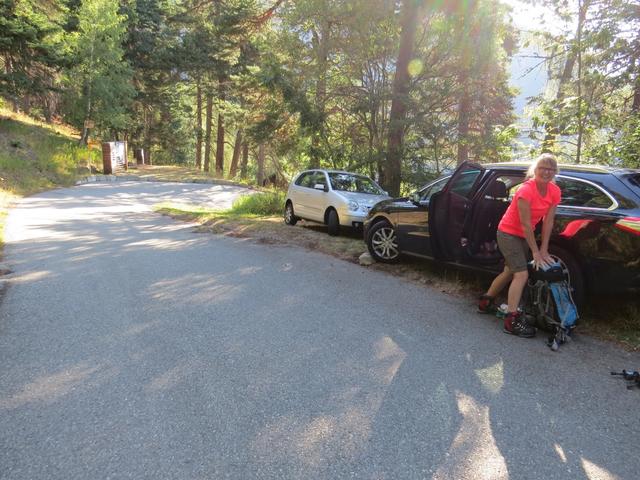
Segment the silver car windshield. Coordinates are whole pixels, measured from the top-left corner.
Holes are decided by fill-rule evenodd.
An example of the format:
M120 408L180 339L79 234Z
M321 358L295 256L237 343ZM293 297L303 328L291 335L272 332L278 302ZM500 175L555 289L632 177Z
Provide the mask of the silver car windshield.
M379 195L384 195L384 191L371 179L363 175L356 175L344 173L330 172L328 173L332 189L334 190L368 194Z

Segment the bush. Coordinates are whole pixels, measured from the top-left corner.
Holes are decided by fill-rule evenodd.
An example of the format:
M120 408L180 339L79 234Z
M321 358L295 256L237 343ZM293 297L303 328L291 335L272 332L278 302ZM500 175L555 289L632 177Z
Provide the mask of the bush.
M243 195L234 202L231 209L231 213L242 214L250 214L264 216L278 215L283 212L285 197L285 191L274 190L261 193L257 193L248 195Z

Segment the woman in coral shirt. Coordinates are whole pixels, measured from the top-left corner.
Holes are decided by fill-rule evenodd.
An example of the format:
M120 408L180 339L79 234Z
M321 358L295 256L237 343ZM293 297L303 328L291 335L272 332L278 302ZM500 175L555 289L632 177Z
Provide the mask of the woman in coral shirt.
M542 154L529 169L526 180L517 191L510 205L498 226L497 239L499 248L505 259L505 270L495 278L487 292L479 299L479 311L483 313L492 313L497 310L493 299L510 283L508 294L508 311L504 321L504 332L523 337L534 337L536 328L526 323L523 313L518 308L523 291L528 279L527 258L530 250L536 268L544 268L554 261L548 253L549 241L553 226L556 208L561 198L560 188L553 182L557 169L557 161L552 154ZM535 226L542 220L542 235L540 247L538 246L534 233Z

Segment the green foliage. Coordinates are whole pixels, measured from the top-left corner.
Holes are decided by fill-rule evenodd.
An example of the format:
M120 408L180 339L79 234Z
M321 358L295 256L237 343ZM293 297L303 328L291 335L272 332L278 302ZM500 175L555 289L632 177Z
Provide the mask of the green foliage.
M234 202L230 212L236 214L265 216L278 215L282 214L286 195L285 191L275 190L247 195L243 195Z
M66 76L66 102L68 117L74 125L81 126L84 120L89 119L95 121L97 130L108 137L112 132L126 130L130 120L127 110L135 92L131 83L132 71L130 66L124 59L123 43L125 32L125 17L119 13L117 4L109 0L84 0L78 12L78 31L69 35L68 39L74 61Z
M640 169L640 115L636 115L626 121L623 127L620 139L619 158L622 165L632 168Z
M52 88L52 81L55 71L64 62L61 40L62 30L57 21L65 12L63 4L57 1L40 2L31 0L0 0L0 95L5 95L17 103L23 95L39 95Z
M545 138L549 149L562 156L565 161L577 161L578 152L582 162L598 162L621 166L638 167L637 119L640 108L640 65L637 45L640 28L640 12L638 1L615 0L571 2L548 0L548 4L563 18L581 18L578 6L582 7L583 21L574 26L572 31L554 35L547 33L542 35L548 56L549 91L532 100L536 108L533 138Z
M246 174L257 174L258 144L266 154L264 170L286 179L302 168L318 166L358 171L378 178L389 155L390 114L400 39L402 2L383 0L300 0L293 2L158 0L0 0L0 92L14 108L28 108L50 119L57 113L79 128L87 118L95 121L97 136L127 138L131 148L144 147L155 164L194 165L197 133L196 87L213 96L211 158L215 158L217 117L224 121L224 145L234 147L237 130L250 149ZM416 35L408 68L408 90L402 99L407 108L402 131L399 167L403 192L456 165L459 151L467 150L470 160L509 160L514 154L515 131L508 68L518 35L507 19L506 7L493 0L470 2L418 2ZM637 46L640 18L636 0L583 1L589 8L579 45L575 31L543 34L553 86L562 83L560 96L555 88L535 99L534 136L540 142L551 128L556 132L555 150L567 160L574 156L579 131L583 156L591 160L630 166L638 165L638 96L640 69ZM577 1L543 0L560 18L576 18ZM582 55L580 80L575 66L567 81L561 81L563 66L578 49ZM224 148L225 175L232 155L231 148Z

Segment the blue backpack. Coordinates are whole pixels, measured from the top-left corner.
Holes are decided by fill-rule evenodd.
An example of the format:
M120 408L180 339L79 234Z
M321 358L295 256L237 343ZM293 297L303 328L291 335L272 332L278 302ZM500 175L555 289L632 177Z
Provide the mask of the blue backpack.
M576 305L572 298L569 272L560 262L555 262L547 268L535 269L533 262L529 262L528 293L525 297L525 312L534 317L538 327L552 332L547 343L553 351L557 351L560 345L568 341L579 317Z

